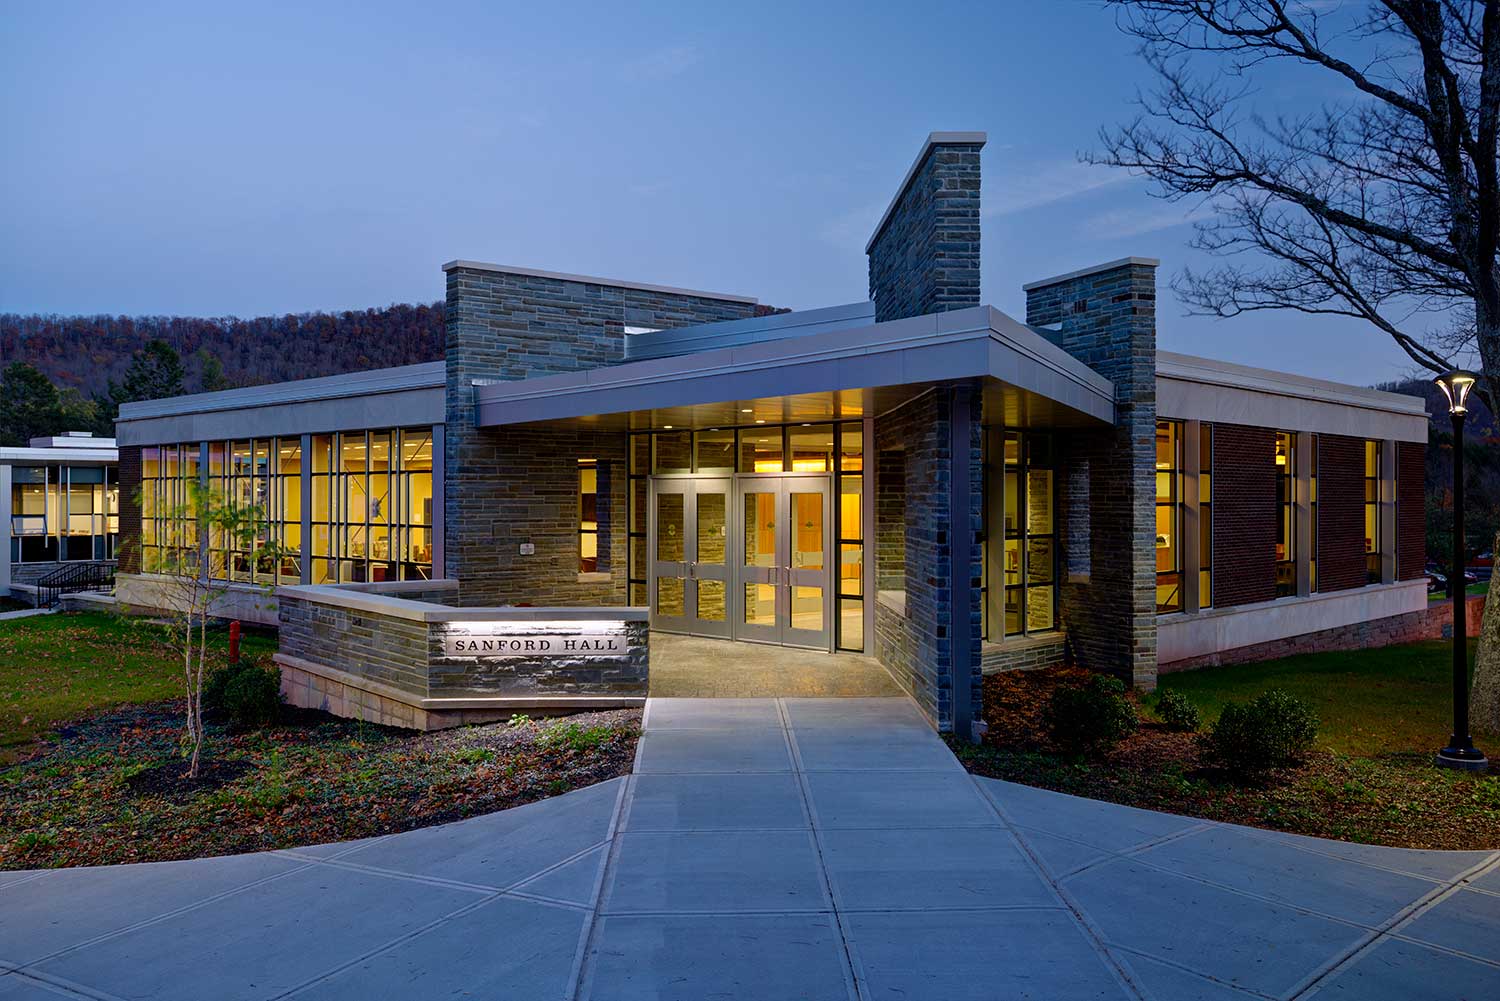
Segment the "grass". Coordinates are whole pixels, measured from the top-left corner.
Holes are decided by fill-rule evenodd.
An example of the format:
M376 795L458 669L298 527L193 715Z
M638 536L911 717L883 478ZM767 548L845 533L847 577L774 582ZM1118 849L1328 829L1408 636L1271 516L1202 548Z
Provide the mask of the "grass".
M1162 675L1159 688L1182 692L1198 707L1205 721L1216 719L1227 701L1244 701L1268 689L1280 688L1308 702L1318 712L1321 722L1319 743L1331 751L1368 757L1393 752L1433 752L1445 742L1452 725L1452 645L1447 641L1434 641L1380 649L1295 656L1274 661ZM1497 735L1480 732L1473 736L1482 747L1486 738L1498 748ZM1469 654L1471 671L1475 644L1471 640Z
M1489 581L1479 581L1468 586L1466 593L1467 597L1487 595L1489 590ZM1428 592L1429 603L1451 600L1444 590L1436 592Z
M183 681L180 653L173 650L167 626L100 613L60 613L0 622L0 763L12 762L27 751L38 737L58 724L99 710L172 698L181 694ZM242 654L248 657L273 651L275 639L247 632L242 638ZM227 631L210 633L211 657L221 663L227 652Z
M1161 690L1181 692L1199 711L1205 726L1212 725L1228 701L1244 702L1269 689L1285 690L1310 704L1322 719L1317 744L1302 764L1250 780L1233 778L1203 756L1197 734L1170 731L1153 717L1159 695L1133 700L1143 721L1139 731L1108 751L1075 758L1062 753L1051 741L1044 712L1054 690L1085 683L1088 673L1073 667L1009 673L986 678L983 707L989 730L982 746L954 742L955 753L975 773L1091 798L1222 821L1358 842L1416 848L1500 849L1500 775L1478 776L1436 768L1431 760L1451 728L1451 647L1441 641L1373 650L1309 655L1167 675L1160 680ZM1493 754L1500 750L1500 735L1476 731L1476 744Z

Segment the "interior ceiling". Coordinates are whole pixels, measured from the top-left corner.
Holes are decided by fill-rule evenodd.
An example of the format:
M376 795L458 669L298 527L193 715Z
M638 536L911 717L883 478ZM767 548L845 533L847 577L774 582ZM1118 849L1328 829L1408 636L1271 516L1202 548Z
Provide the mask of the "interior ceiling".
M726 426L814 422L880 416L924 394L938 384L920 383L858 390L824 392L595 415L536 423L540 424L617 431L680 429L709 429ZM1100 421L1040 395L989 378L983 381L983 422L1021 428L1099 427Z

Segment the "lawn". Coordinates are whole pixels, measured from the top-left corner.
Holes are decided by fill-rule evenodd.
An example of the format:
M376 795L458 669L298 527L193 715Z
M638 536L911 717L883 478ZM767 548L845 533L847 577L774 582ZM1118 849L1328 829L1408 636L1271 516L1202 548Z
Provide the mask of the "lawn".
M1199 709L1205 727L1215 721L1227 701L1244 702L1272 688L1289 692L1313 706L1321 721L1316 747L1304 763L1252 781L1230 777L1201 756L1197 734L1170 731L1156 720L1153 708L1161 695L1133 698L1141 728L1113 749L1082 758L1065 756L1050 742L1044 710L1056 688L1083 684L1088 674L1073 667L987 677L983 696L989 732L981 746L953 744L961 760L974 773L1129 805L1342 840L1417 848L1500 848L1500 775L1478 776L1435 768L1431 759L1451 730L1450 647L1438 641L1376 650L1298 656L1265 663L1214 668L1162 676L1161 691L1180 691ZM1475 732L1476 744L1493 754L1500 753L1500 734Z
M58 723L98 710L171 698L182 693L183 676L180 654L172 652L169 628L142 619L127 619L102 613L63 613L0 621L0 765L15 760L40 736ZM248 632L241 640L246 657L274 651L274 638ZM227 652L227 630L210 632L211 656L221 661Z
M0 870L167 860L275 849L372 836L436 824L552 796L629 772L639 731L640 710L617 710L543 721L517 716L509 722L430 733L397 730L285 706L274 724L252 730L209 716L203 778L191 783L180 779L185 700L177 696L182 671L162 627L98 614L59 614L0 623L0 675L5 683L0 722L11 764L0 766ZM245 658L268 664L274 639L248 635L242 646ZM215 657L222 660L226 638L214 637Z

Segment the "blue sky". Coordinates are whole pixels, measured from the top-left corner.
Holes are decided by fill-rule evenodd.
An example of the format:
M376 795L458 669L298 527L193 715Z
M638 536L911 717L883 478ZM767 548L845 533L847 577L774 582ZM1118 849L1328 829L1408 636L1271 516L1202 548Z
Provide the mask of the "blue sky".
M1160 347L1365 384L1405 374L1404 356L1381 334L1357 322L1270 313L1227 321L1188 317L1166 289L1166 277L1196 260L1188 249L1190 207L1150 199L1143 181L1076 162L1102 125L1123 121L1146 70L1108 12L1082 0L943 3L607 5L446 2L442 4L9 4L0 11L0 311L245 316L441 299L441 262L465 258L755 295L768 304L804 308L866 298L865 241L927 132L984 129L984 300L1022 316L1021 283L1131 254L1163 259ZM1269 102L1317 97L1319 78L1282 72L1264 82Z

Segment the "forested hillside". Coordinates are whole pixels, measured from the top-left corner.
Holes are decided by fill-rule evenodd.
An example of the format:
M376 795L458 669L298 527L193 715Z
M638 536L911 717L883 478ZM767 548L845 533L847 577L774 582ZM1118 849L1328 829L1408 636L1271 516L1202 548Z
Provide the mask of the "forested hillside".
M105 393L111 380L121 380L134 355L153 339L167 342L184 361L186 392L202 391L207 364L209 387L244 386L436 360L443 356L443 302L428 304L397 304L386 307L335 313L320 312L249 319L225 318L24 315L0 314L0 367L19 361L31 363L61 389L75 389L87 397ZM222 378L216 378L216 367L222 367Z

